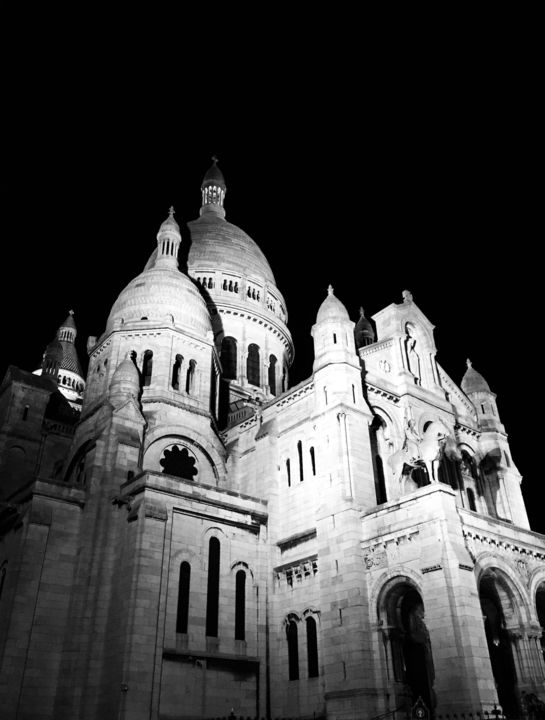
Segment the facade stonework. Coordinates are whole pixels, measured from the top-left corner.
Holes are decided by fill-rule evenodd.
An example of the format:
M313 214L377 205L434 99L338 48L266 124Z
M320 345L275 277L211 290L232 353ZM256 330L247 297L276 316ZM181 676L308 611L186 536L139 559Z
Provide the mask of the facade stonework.
M41 368L33 373L10 366L0 388L0 703L3 718L174 720L229 716L345 720L368 720L413 705L420 697L433 716L490 711L498 703L510 719L520 717L526 694L545 699L545 537L530 530L516 467L492 390L470 363L459 385L437 363L433 327L409 292L368 320L363 313L355 323L330 286L312 327L314 362L310 378L289 388L289 368L294 355L286 305L266 258L251 238L224 218L225 179L215 162L203 180L201 216L189 224L192 241L185 274L177 265L182 236L172 211L159 230L156 246L142 272L118 295L101 336L88 338L88 368L85 380L75 350L76 325L71 312L46 350Z

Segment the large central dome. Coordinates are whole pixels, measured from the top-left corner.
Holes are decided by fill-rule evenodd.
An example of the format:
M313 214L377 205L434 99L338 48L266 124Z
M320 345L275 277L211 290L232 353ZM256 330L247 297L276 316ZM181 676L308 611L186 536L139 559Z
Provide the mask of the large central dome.
M240 228L226 220L210 206L206 206L198 219L188 223L191 234L191 245L188 258L188 271L193 277L197 270L201 270L220 268L225 272L232 272L237 275L252 277L276 285L273 273L265 256L256 243Z

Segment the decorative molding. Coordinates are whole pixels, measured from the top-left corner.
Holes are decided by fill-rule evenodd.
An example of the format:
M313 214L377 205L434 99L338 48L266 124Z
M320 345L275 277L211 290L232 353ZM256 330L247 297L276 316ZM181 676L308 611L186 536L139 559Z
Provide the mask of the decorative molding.
M365 386L368 392L378 395L385 398L390 401L396 404L400 402L400 396L394 393L370 384L371 383L365 383Z
M529 587L532 571L538 567L545 567L545 552L518 545L510 541L487 535L481 532L476 532L464 529L463 533L466 546L473 561L477 562L479 556L485 552L495 552L513 568L525 586Z
M408 544L414 542L419 533L419 530L414 530L387 537L363 548L363 561L367 571L376 568L384 568L396 564L399 560L399 556L403 548Z
M440 564L436 564L427 567L421 568L421 570L422 574L426 574L432 572L439 571L437 570L442 570L442 565Z

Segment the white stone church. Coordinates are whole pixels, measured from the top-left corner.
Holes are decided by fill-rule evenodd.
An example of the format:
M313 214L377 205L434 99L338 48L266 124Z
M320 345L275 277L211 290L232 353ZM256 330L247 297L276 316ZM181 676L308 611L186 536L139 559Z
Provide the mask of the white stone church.
M508 718L521 717L528 697L545 699L545 537L530 530L517 470L491 388L470 362L459 386L437 363L433 327L408 291L369 320L362 313L355 323L330 286L313 324L314 362L310 378L290 388L288 375L294 352L286 305L264 253L244 231L225 220L225 180L215 161L203 180L201 216L188 224L191 243L184 243L172 211L150 243L143 271L122 289L108 317L95 320L105 332L87 340L88 372L84 378L75 348L76 324L70 313L45 351L41 369L9 367L0 389L0 714L3 719L183 720L227 717L350 720L405 717L404 711L421 699L431 718L489 711L499 704Z

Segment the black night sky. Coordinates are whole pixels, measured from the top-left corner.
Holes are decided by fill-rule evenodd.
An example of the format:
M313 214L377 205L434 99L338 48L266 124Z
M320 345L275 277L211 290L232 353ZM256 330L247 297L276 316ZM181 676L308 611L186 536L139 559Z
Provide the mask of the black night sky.
M470 69L468 65L395 74L370 81L362 72L348 75L307 64L296 73L271 69L259 81L233 72L219 80L200 83L198 90L154 86L149 77L116 77L106 85L88 67L75 83L65 74L48 77L37 68L28 83L13 85L4 141L2 304L4 322L0 374L10 363L31 371L39 366L44 348L72 307L79 332L77 344L83 362L87 336L102 334L110 308L120 291L143 268L156 243L156 232L173 204L180 225L198 216L201 180L215 153L227 183L226 218L246 231L265 252L286 301L296 352L291 385L312 374L311 328L330 282L355 322L361 305L369 317L392 302L401 302L403 289L410 289L416 303L434 325L439 364L459 384L469 357L497 395L500 414L509 436L513 458L520 472L532 528L545 533L545 519L540 495L539 426L530 420L535 414L541 375L538 351L541 335L535 311L541 287L541 270L535 249L539 240L541 192L536 176L542 164L541 113L531 80L507 64L492 71L485 61Z

